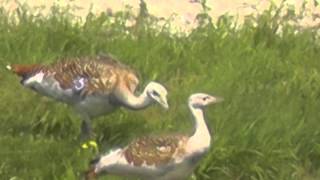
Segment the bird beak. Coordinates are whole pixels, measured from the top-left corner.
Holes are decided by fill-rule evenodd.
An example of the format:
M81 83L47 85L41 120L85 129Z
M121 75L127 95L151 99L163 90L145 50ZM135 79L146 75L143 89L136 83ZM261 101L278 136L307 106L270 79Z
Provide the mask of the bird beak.
M224 98L220 97L214 96L212 102L213 103L219 103L224 101Z
M159 101L160 105L165 109L168 110L169 108L169 106L166 99L162 99L162 97Z

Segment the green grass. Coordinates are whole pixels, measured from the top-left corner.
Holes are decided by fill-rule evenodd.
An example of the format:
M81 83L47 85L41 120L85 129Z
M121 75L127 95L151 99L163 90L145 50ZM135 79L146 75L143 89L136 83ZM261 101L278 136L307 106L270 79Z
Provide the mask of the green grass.
M14 16L8 16L4 10L0 10L0 66L0 115L0 179L78 179L86 168L89 161L96 155L92 152L80 150L77 137L80 131L80 122L77 116L66 106L39 95L21 86L18 78L4 69L7 63L51 63L62 57L66 57L110 53L139 72L142 80L141 87L151 80L155 80L165 84L169 91L170 110L166 112L157 105L142 111L136 112L122 109L111 115L95 119L94 126L102 152L107 152L110 148L124 145L131 139L140 135L170 132L191 132L193 124L186 103L188 95L195 92L206 92L224 97L225 101L213 107L208 107L206 112L208 123L214 135L214 143L209 153L201 162L195 172L196 179L261 180L265 179L312 180L320 179L320 132L319 128L320 112L320 43L319 38L311 28L295 32L297 28L286 25L286 21L273 16L268 11L256 19L248 19L245 26L239 29L233 28L229 17L221 17L217 25L204 24L189 35L171 35L167 27L154 27L156 19L146 16L140 16L138 25L131 28L124 27L126 19L132 18L129 12L117 13L115 23L106 15L97 16L89 15L84 25L74 20L76 18L54 8L48 17L27 15L28 8L21 8ZM275 32L279 24L284 25L281 36ZM116 177L110 179L122 179Z

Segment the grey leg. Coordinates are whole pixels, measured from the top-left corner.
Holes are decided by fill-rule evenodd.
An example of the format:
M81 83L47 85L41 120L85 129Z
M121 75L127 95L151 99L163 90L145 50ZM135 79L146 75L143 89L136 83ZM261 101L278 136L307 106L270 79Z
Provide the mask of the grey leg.
M90 147L90 149L93 148L97 152L99 152L98 146L94 139L94 134L92 130L90 117L86 115L84 116L82 116L82 123L81 128L80 141L85 142L80 146L84 149L86 149Z
M81 140L87 140L91 138L92 137L93 137L91 122L90 118L88 117L90 116L84 115L82 117L81 131L81 135L80 136Z

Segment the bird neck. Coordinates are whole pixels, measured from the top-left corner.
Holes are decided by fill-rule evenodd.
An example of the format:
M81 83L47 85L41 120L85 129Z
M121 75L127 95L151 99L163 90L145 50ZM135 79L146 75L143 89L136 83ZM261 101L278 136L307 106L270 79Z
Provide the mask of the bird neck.
M210 146L211 138L211 136L204 118L203 110L200 108L195 108L191 105L189 103L189 107L191 111L194 118L195 124L195 129L194 134L190 137L190 141L194 146L198 146L198 148L206 148Z
M125 106L130 109L135 110L143 109L150 105L152 103L152 99L147 95L147 91L146 89L138 96L137 96L131 92L129 90L129 92L124 94L125 98L123 100L124 106Z

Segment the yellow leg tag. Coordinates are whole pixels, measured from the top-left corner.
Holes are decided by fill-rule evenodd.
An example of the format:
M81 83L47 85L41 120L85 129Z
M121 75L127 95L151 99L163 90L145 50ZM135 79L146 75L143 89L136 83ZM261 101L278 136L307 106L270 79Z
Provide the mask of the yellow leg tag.
M91 141L86 142L81 145L81 148L84 149L89 149L87 148L91 147L97 151L98 151L98 146L96 142L91 140Z
M98 146L96 142L94 141L90 141L88 142L90 146L95 147L93 148L98 149Z
M84 143L80 146L84 149L87 149L88 147L87 143Z

